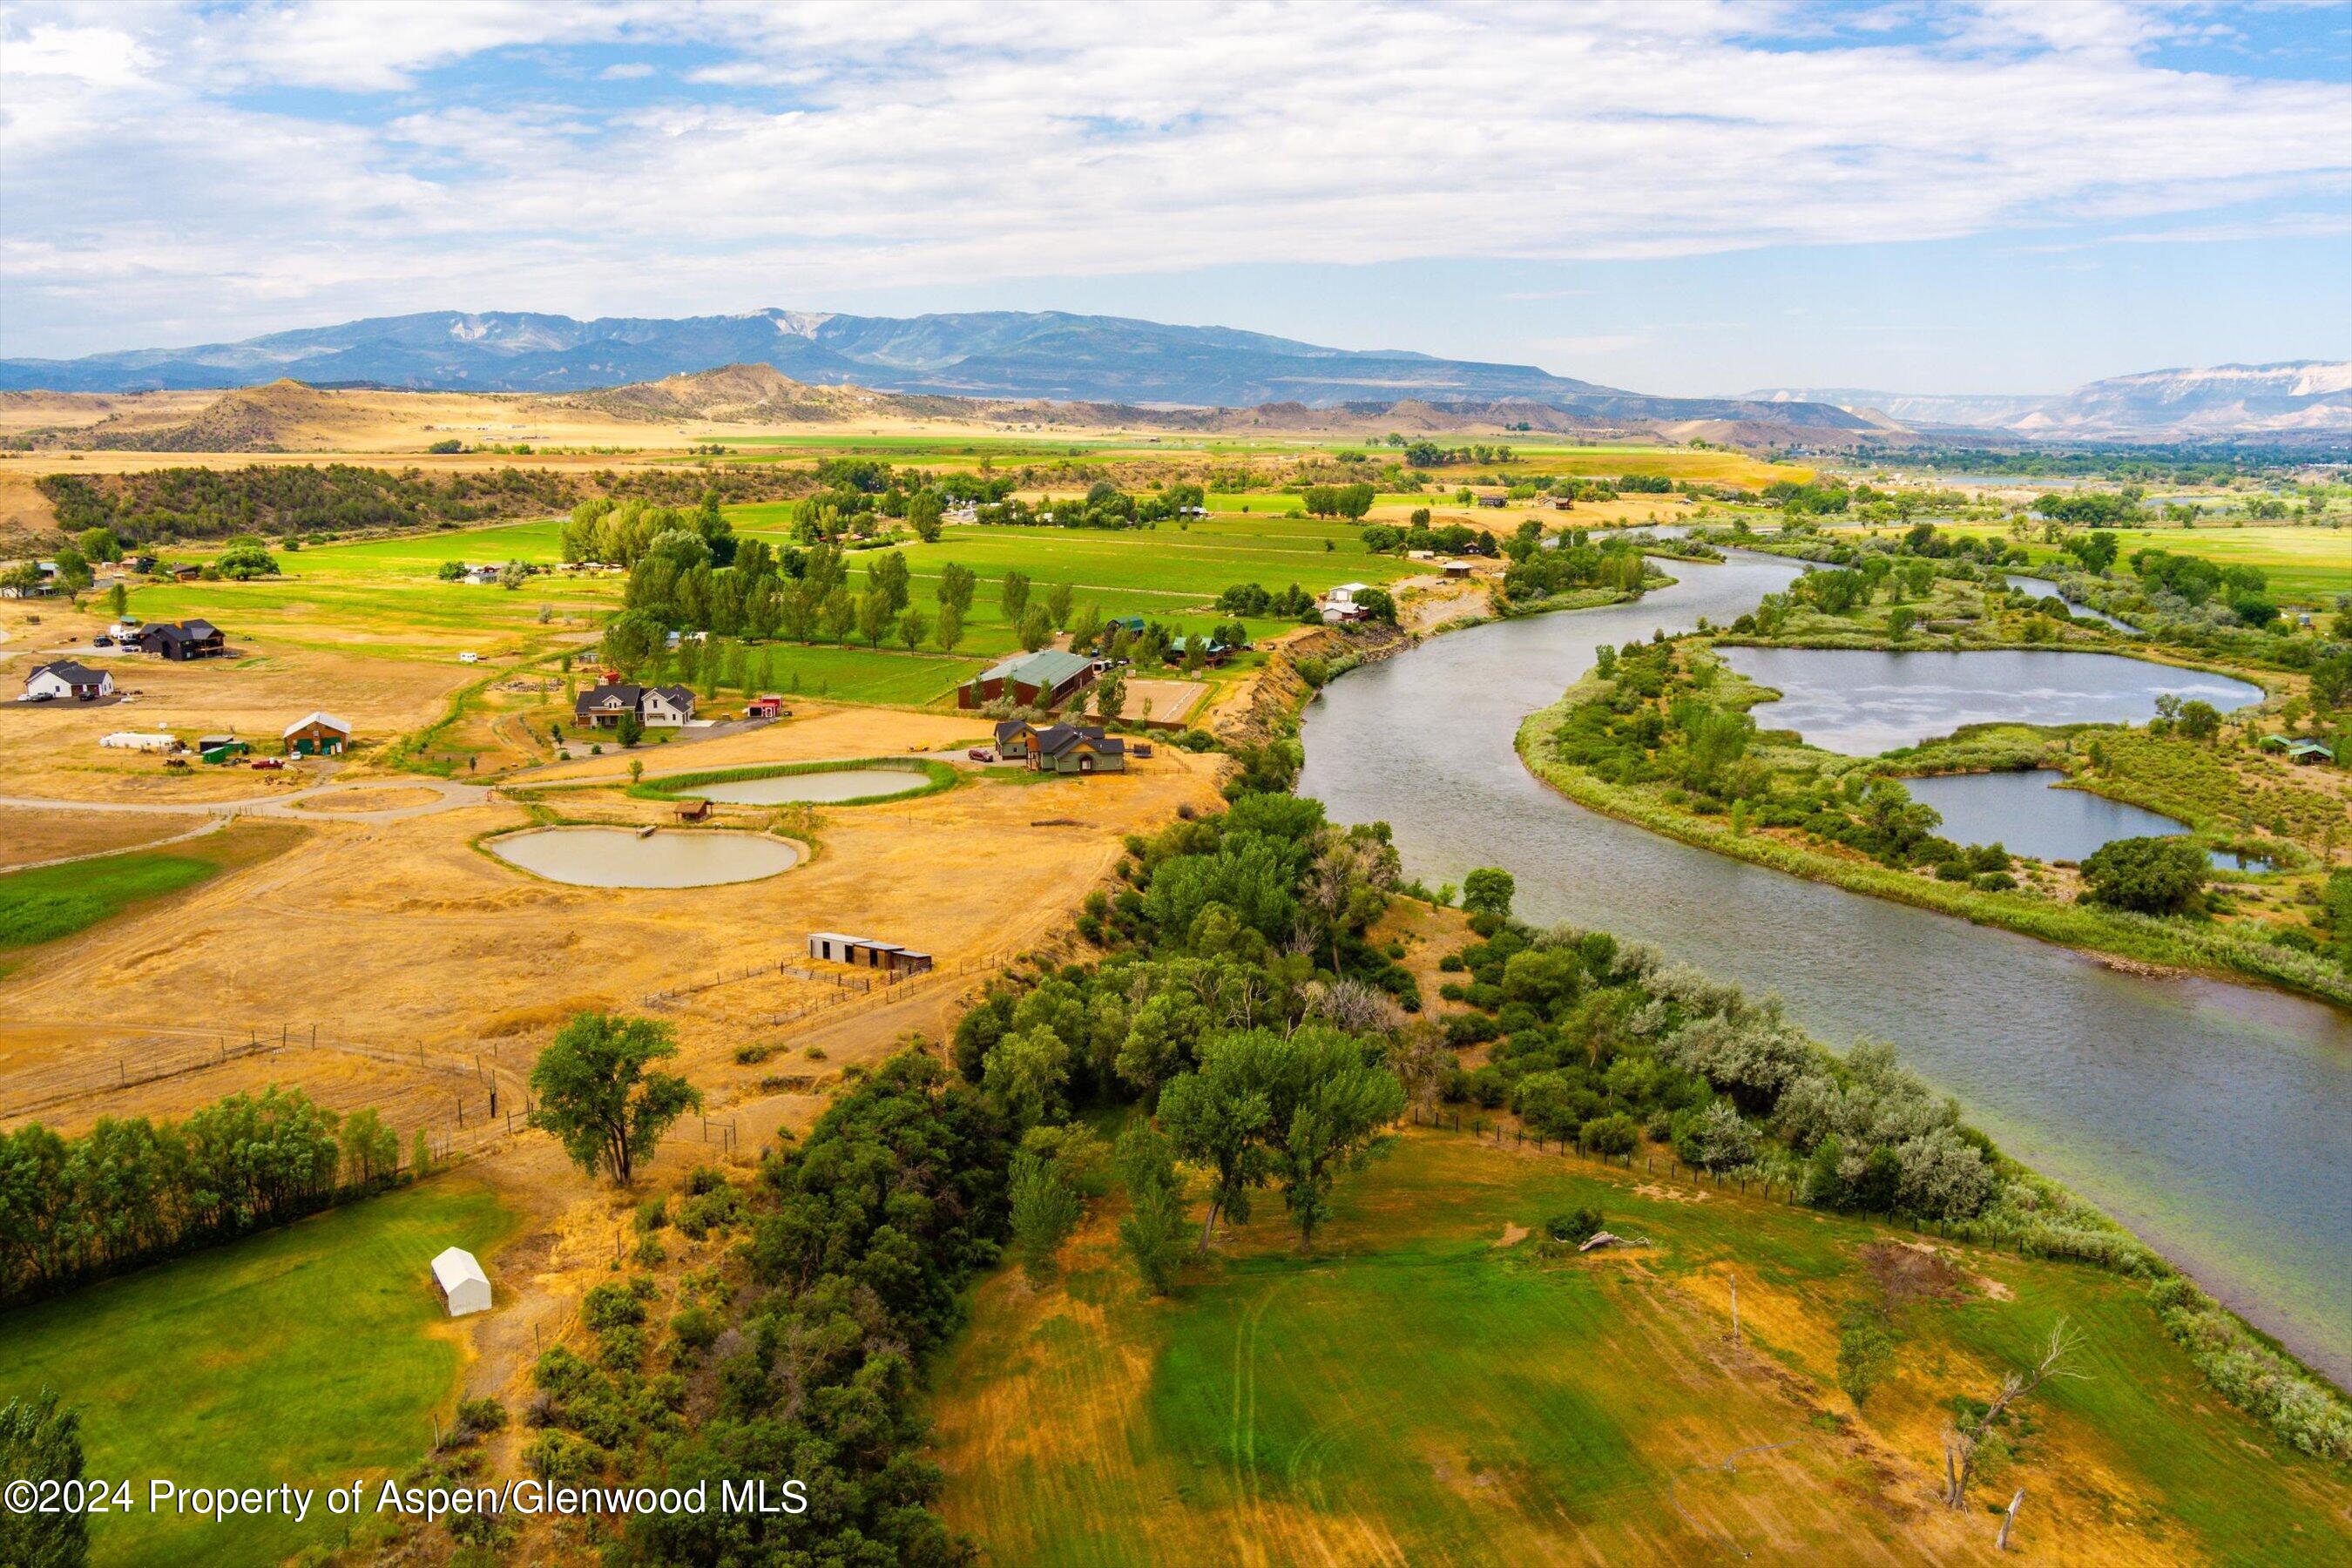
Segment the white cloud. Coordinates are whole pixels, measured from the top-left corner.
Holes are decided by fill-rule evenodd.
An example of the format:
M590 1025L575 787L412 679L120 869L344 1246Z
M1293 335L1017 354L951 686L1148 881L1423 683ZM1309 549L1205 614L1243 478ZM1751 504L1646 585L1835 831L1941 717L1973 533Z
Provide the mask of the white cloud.
M2346 86L2167 72L2143 57L2189 14L2114 3L1934 10L1947 35L1926 47L1889 43L1917 14L1906 5L1834 18L1869 42L1777 49L1758 39L1819 31L1822 16L1759 1L1552 6L914 5L886 7L387 3L140 9L56 7L0 15L0 295L6 349L95 347L365 311L464 306L677 313L788 303L829 290L1038 276L1174 270L1216 263L1668 257L1772 246L1947 238L2095 218L2191 236L2200 217L2257 197L2340 196L2352 166ZM651 106L600 107L592 80L546 65L570 47L614 42L695 47L709 58ZM340 92L335 108L288 109L280 88ZM436 90L436 70L464 63L467 83Z

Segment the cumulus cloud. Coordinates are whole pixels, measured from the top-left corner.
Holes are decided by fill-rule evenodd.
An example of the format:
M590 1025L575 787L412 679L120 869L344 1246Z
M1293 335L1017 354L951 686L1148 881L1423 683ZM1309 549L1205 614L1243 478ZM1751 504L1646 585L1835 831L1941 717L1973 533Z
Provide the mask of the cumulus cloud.
M2256 195L2340 199L2352 169L2345 83L2238 79L2162 68L2151 48L2207 14L2107 1L1826 13L1759 2L1553 5L819 5L287 3L237 8L43 6L0 13L0 326L8 350L110 347L174 330L220 336L264 320L455 306L673 313L793 303L810 290L1167 270L1232 262L1379 262L1426 258L1614 258L2041 230L2090 219L2175 228ZM570 52L614 44L679 50L680 68L609 104Z

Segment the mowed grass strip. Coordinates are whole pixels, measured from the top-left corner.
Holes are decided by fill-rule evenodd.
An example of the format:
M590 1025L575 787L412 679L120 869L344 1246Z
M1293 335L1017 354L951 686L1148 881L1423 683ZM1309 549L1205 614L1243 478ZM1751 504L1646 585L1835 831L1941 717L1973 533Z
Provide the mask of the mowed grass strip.
M217 875L219 865L197 856L163 851L133 851L125 854L0 875L0 950L19 949L55 941L100 923L131 904L177 892Z
M2144 1554L2246 1563L2339 1550L2352 1485L2222 1405L2158 1326L2137 1285L2084 1267L1968 1251L1961 1264L1999 1282L1899 1306L1896 1370L1859 1418L1835 1385L1838 1315L1847 1302L1879 1297L1863 1249L1913 1238L1868 1223L1441 1134L1412 1133L1344 1190L1342 1215L1312 1257L1297 1257L1275 1204L1170 1300L1141 1298L1117 1251L1114 1213L1098 1213L1065 1254L1066 1275L1040 1289L1008 1268L982 1284L971 1324L936 1376L933 1411L948 1518L1006 1563L1099 1565L1202 1561L1561 1562L1943 1560L1990 1538L1980 1506L2028 1486L2025 1551L2064 1542L2089 1561ZM1984 1479L1964 1515L1930 1503L1950 1398L1984 1395L2063 1316L2083 1332L2082 1378L2044 1385L2023 1456ZM1544 1263L1507 1236L1587 1203L1655 1247ZM1728 1346L1725 1275L1738 1276L1746 1346Z
M0 875L0 951L20 950L71 936L140 904L186 890L223 872L250 865L290 847L305 830L293 824L238 822L208 837L166 849L145 849Z
M486 1257L517 1223L484 1184L456 1173L0 1316L0 1397L52 1386L80 1409L88 1476L132 1482L142 1510L92 1521L92 1561L101 1564L243 1564L275 1562L341 1531L319 1503L301 1527L281 1517L241 1518L221 1524L143 1511L147 1478L168 1478L186 1486L331 1486L394 1472L418 1458L433 1438L428 1417L454 1394L462 1358L429 1277L429 1259L453 1244Z

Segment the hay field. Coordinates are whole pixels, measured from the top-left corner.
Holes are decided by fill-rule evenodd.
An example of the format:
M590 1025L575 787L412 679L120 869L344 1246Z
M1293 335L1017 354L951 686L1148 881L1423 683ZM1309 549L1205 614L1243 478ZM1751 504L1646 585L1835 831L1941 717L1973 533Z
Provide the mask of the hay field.
M2326 525L2256 525L2240 526L2135 528L2114 530L2119 544L2119 561L2125 563L2138 550L2151 548L2211 561L2219 566L2245 565L2259 568L2268 574L2271 595L2281 603L2311 607L2332 607L2336 595L2352 592L2352 531ZM2045 544L2028 540L2027 548L2037 567L2072 562L2072 558ZM1956 531L1981 534L2001 532L1989 525L1944 524Z
M2340 1548L2352 1485L2217 1403L2126 1280L1974 1249L1925 1258L1883 1227L1445 1133L1418 1132L1341 1188L1345 1215L1312 1258L1297 1257L1276 1205L1167 1300L1141 1299L1101 1213L1065 1251L1065 1276L1039 1289L1008 1268L982 1285L972 1324L935 1381L936 1458L950 1476L943 1510L1004 1561L1032 1564L1708 1562L1991 1562L1992 1505L2028 1489L2014 1547L2029 1561L2101 1563L2320 1561ZM1954 1514L1934 1501L1948 1398L1985 1393L2063 1314L2084 1333L2081 1380L2049 1384L2032 1403L2032 1436ZM1837 1313L1864 1299L1895 1303L1896 1371L1860 1414L1835 1384ZM1654 1247L1540 1262L1521 1233L1576 1204L1597 1204L1615 1232L1654 1238ZM1738 1274L1744 1343L1728 1340L1728 1276Z

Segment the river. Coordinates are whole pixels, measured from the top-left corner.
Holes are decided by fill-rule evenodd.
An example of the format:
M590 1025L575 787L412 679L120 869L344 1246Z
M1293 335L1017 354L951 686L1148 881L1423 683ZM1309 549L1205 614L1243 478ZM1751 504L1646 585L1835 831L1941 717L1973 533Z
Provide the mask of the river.
M1893 1041L1914 1070L1960 1099L1969 1116L2013 1153L2097 1203L2186 1268L2210 1290L2338 1382L2352 1383L2352 1026L2328 1007L2256 987L2194 978L2149 979L2120 973L2067 950L1712 855L1575 806L1532 778L1513 750L1517 725L1591 666L1594 646L1728 622L1799 574L1793 563L1735 552L1723 565L1662 562L1681 581L1631 605L1500 622L1440 637L1332 682L1306 710L1301 793L1322 799L1335 821L1391 823L1408 873L1434 887L1483 864L1514 871L1519 914L1538 924L1565 920L1641 941L1756 992L1777 991L1801 1023L1836 1047L1864 1036Z

